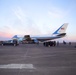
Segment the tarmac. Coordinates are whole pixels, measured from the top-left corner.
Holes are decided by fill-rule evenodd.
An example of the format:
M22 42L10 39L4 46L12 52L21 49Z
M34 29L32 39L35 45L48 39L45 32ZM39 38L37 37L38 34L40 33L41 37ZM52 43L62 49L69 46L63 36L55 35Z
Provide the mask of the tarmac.
M67 45L59 44L59 46L51 47L45 47L41 44L37 45L38 44L21 44L18 46L0 46L0 75L76 75L76 47L75 49L74 45Z

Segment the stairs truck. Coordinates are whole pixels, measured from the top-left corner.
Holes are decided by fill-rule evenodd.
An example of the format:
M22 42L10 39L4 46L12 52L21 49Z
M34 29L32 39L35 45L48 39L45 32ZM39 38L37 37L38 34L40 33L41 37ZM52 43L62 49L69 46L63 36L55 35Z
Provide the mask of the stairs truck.
M33 39L30 38L30 35L24 35L24 37L22 43L25 44L30 44L35 43Z

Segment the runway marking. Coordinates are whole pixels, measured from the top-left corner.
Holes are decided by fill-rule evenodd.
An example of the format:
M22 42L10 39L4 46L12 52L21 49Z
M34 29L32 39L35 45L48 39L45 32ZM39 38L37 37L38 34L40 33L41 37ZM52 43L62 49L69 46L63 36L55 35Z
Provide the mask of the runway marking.
M0 65L0 69L35 69L33 66L33 64L8 64L4 65Z
M49 55L37 56L28 56L28 58L40 58L43 57L41 58L46 57L53 57L57 55L55 54L53 55Z

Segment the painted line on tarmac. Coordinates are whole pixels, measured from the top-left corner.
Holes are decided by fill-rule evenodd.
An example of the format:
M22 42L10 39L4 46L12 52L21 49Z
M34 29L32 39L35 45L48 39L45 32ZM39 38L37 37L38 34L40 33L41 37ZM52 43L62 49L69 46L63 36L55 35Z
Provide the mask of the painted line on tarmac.
M0 69L35 69L33 65L34 64L8 64L4 65L0 65Z
M54 57L58 55L43 55L41 56L28 56L28 58L39 58L50 57Z

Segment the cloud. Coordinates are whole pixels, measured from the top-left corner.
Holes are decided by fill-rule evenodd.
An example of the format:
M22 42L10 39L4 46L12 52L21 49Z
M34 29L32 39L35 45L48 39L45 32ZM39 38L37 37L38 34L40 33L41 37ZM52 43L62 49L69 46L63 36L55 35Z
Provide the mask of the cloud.
M23 22L23 21L26 16L24 12L21 7L18 6L17 8L13 9L13 11L15 15L19 20Z
M11 38L13 35L12 34L8 32L4 32L0 31L0 37L6 37Z
M49 15L54 18L64 18L67 14L67 10L65 13L64 10L54 7L53 8L52 7L50 11L48 11L48 13Z
M13 11L16 18L15 18L15 20L13 21L13 25L12 26L14 26L14 30L16 30L17 31L17 34L24 34L25 35L25 34L30 34L31 35L31 34L34 35L40 33L40 30L38 28L37 24L35 24L34 20L31 19L31 17L28 16L28 14L26 14L26 10L23 10L21 7L17 7L17 8L13 9ZM27 15L27 16L26 16Z
M8 37L9 38L13 36L14 34L13 30L8 26L7 25L0 28L0 37Z
M23 34L27 35L25 34L29 35L27 34L31 35L35 35L40 33L40 31L37 25L38 24L34 24L36 23L32 20L33 19L27 18L27 20L25 24L23 24L23 26L22 30Z

